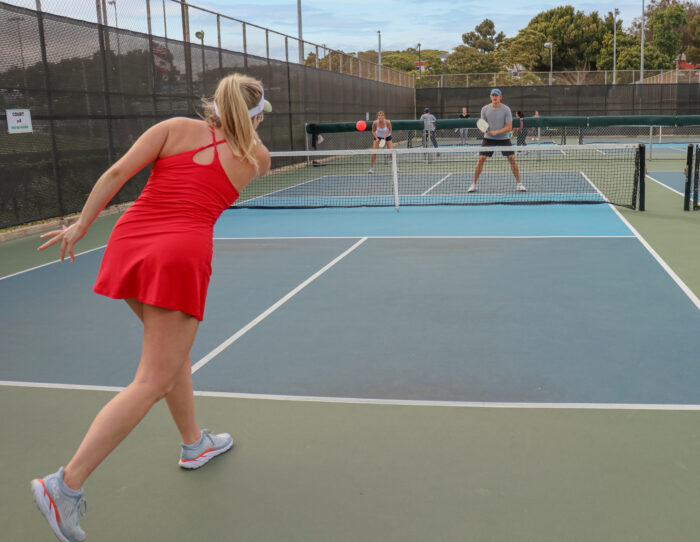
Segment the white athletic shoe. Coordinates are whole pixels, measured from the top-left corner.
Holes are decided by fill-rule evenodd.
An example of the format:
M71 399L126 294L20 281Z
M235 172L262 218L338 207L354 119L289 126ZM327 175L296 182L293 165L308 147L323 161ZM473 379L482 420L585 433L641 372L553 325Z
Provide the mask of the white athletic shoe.
M199 441L190 445L181 444L181 456L179 462L180 467L187 469L196 469L202 466L215 457L231 449L233 445L233 440L228 433L214 434L210 429L202 429Z
M520 191L527 191L527 190L522 183L517 183L517 190Z
M63 542L83 542L86 538L86 534L81 528L79 522L81 516L85 514L87 507L82 490L78 491L72 490L66 486L63 480L63 466L57 472L40 479L32 479L31 486L37 506L47 520L56 537Z
M475 192L477 188L475 183L471 185L467 191L468 193Z
M369 173L373 173L373 169L371 166L369 169Z

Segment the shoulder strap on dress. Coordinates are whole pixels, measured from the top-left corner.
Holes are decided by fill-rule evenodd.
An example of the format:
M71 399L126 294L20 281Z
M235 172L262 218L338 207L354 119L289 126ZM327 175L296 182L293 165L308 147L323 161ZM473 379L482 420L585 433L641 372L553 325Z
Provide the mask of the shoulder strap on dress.
M202 150L213 146L215 150L216 153L218 153L216 146L220 144L226 142L226 139L221 139L223 140L216 141L215 136L215 131L213 126L210 126L210 127L212 134L212 143L209 144L205 146L198 150Z

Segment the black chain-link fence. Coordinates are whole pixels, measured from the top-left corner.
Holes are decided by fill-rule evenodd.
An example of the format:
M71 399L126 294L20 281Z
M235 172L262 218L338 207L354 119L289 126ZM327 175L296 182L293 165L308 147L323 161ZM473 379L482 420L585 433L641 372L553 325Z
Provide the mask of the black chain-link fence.
M411 117L415 107L413 89L272 59L179 41L38 12L0 2L0 122L7 124L7 109L30 109L34 132L13 134L0 129L0 228L78 212L96 179L112 163L121 156L147 127L172 116L195 116L202 96L212 94L220 78L232 72L246 73L262 80L273 109L259 129L261 137L271 150L299 150L306 149L305 122L365 118L366 112L384 108L392 116ZM131 201L138 195L149 174L144 170L123 188L111 203Z
M507 104L514 113L520 109L526 117L533 116L536 111L542 116L591 116L614 115L700 115L700 83L682 84L641 84L549 86L531 86L503 87L503 103ZM425 107L430 107L433 114L440 118L456 118L465 106L472 117L478 117L483 106L490 102L489 95L492 86L463 88L416 88L416 109L419 116Z

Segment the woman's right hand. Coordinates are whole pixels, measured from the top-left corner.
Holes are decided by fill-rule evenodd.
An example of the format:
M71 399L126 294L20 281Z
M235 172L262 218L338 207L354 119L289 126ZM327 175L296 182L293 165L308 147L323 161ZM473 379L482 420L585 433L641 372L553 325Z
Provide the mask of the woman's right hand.
M85 235L87 229L79 224L77 221L68 227L64 226L59 230L55 230L42 234L40 238L51 238L37 249L43 250L59 242L61 243L61 249L60 260L64 261L67 249L72 262L74 262L74 244L78 241Z

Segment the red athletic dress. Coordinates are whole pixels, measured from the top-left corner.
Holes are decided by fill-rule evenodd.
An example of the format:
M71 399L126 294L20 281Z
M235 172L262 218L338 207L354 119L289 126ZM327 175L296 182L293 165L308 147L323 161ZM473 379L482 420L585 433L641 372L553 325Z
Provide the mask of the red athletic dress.
M213 247L213 227L219 216L240 196L221 166L216 146L224 141L216 141L212 127L212 143L194 150L160 158L154 163L149 179L142 193L130 208L120 217L111 234L94 287L94 292L116 299L136 298L144 303L184 312L202 321L210 276ZM195 154L214 145L214 160L204 166L193 161Z

